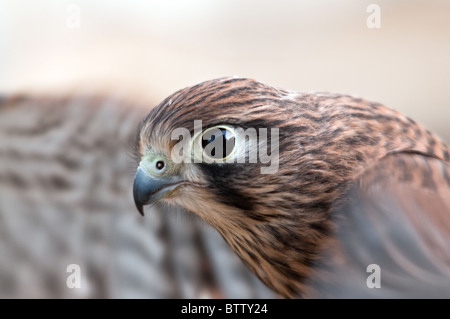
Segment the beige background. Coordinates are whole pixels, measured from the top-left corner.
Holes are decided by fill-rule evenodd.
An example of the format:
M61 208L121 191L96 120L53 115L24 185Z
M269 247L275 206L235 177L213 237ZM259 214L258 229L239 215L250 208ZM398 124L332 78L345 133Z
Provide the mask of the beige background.
M94 0L52 1L48 0L30 1L0 1L0 90L4 92L37 90L55 92L63 88L84 87L147 98L150 107L175 90L206 79L229 75L252 77L276 86L302 91L330 91L354 94L378 101L409 115L450 142L450 132L447 128L450 111L450 1L334 1L330 0L282 1L128 1ZM381 6L381 29L369 29L365 23L369 14L365 10L371 2ZM72 17L74 4L80 11L80 28L69 28L68 21Z
M181 212L171 209L156 211L149 207L145 219L137 214L131 192L134 169L125 151L129 145L125 137L134 133L142 114L127 105L122 98L136 99L149 109L175 90L207 79L229 75L252 77L275 86L302 91L330 91L354 94L383 103L414 118L450 142L448 123L450 112L450 1L404 1L323 0L295 1L179 0L175 1L61 0L0 0L0 92L6 95L18 92L58 95L69 91L71 99L48 99L12 100L13 107L0 109L0 297L66 298L113 297L191 298L206 297L252 298L274 296L243 265L214 230L185 217ZM82 266L83 289L73 291L66 286L66 266L71 262ZM366 8L371 2L381 6L381 29L368 29ZM210 264L217 282L207 290L203 281L205 260ZM79 10L80 28L70 28L74 10ZM63 158L79 164L77 169L66 169ZM105 92L107 99L96 98L96 92ZM111 192L111 184L121 187Z

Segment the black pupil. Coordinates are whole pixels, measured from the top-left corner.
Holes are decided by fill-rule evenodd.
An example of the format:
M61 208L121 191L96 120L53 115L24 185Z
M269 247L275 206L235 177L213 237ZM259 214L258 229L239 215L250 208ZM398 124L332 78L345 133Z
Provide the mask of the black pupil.
M160 170L164 168L164 162L162 161L157 161L156 163L156 167L159 171Z
M203 149L209 144L217 139L221 139L222 143L222 149L216 150L217 143L220 143L220 141L216 141L214 147L210 151L210 156L216 159L220 159L225 158L230 155L234 148L235 144L235 138L232 133L228 130L224 128L217 128L217 130L220 130L221 135L212 135L206 139L202 139L202 145Z

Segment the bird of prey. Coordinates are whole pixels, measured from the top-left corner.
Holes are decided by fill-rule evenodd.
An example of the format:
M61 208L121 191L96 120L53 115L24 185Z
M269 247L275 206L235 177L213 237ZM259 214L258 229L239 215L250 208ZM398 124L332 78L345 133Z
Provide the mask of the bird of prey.
M178 209L155 209L145 220L136 214L131 189L134 173L130 158L130 143L134 137L137 126L148 111L133 98L83 90L63 93L4 95L0 103L0 298L198 298L203 297L258 298L275 296L239 260L217 232L183 215ZM68 288L67 280L71 273L66 270L72 264L79 265L81 272L81 284L79 288Z
M391 298L414 297L450 297L450 150L442 141L414 121L383 105L347 95L324 93L298 93L272 87L251 79L232 77L211 80L177 91L151 110L138 127L136 146L137 168L133 189L135 203L141 214L145 205L181 207L200 217L216 229L252 272L282 297L369 297ZM267 157L271 150L277 155L275 169L269 171Z

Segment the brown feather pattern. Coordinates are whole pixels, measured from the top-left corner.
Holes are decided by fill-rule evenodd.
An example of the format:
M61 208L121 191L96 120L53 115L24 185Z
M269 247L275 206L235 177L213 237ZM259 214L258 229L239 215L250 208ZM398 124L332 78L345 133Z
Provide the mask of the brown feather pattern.
M264 282L283 297L309 296L311 288L307 281L326 272L325 268L314 266L324 262L322 251L333 248L337 250L333 235L338 225L330 216L331 210L346 200L345 194L353 183L369 168L391 154L420 154L441 161L449 162L449 148L435 136L412 120L380 104L346 95L323 93L298 93L275 88L251 79L239 78L222 78L204 82L181 90L167 98L151 111L139 126L137 144L138 159L150 148L169 155L171 148L170 134L173 129L183 127L193 131L194 120L202 120L204 128L225 124L245 128L279 128L280 139L279 143L280 159L279 169L276 174L262 175L259 170L261 164L185 164L195 166L196 178L206 187L184 190L187 196L170 199L170 203L176 203L200 216L220 232L228 243L250 269ZM339 259L337 252L333 258Z

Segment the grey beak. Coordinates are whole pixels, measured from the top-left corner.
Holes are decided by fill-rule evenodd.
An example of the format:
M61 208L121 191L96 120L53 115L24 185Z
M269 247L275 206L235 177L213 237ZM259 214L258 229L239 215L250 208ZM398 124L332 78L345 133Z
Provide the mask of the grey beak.
M150 176L146 173L142 167L138 167L135 177L133 187L133 195L136 207L140 214L144 216L143 206L149 204L155 200L152 196L164 187L167 183L166 181L157 179Z
M140 214L144 216L143 206L153 203L159 199L165 196L168 192L176 187L181 181L177 178L172 178L168 179L162 178L155 178L146 173L146 172L143 168L139 166L136 173L133 186L133 195L136 207Z

